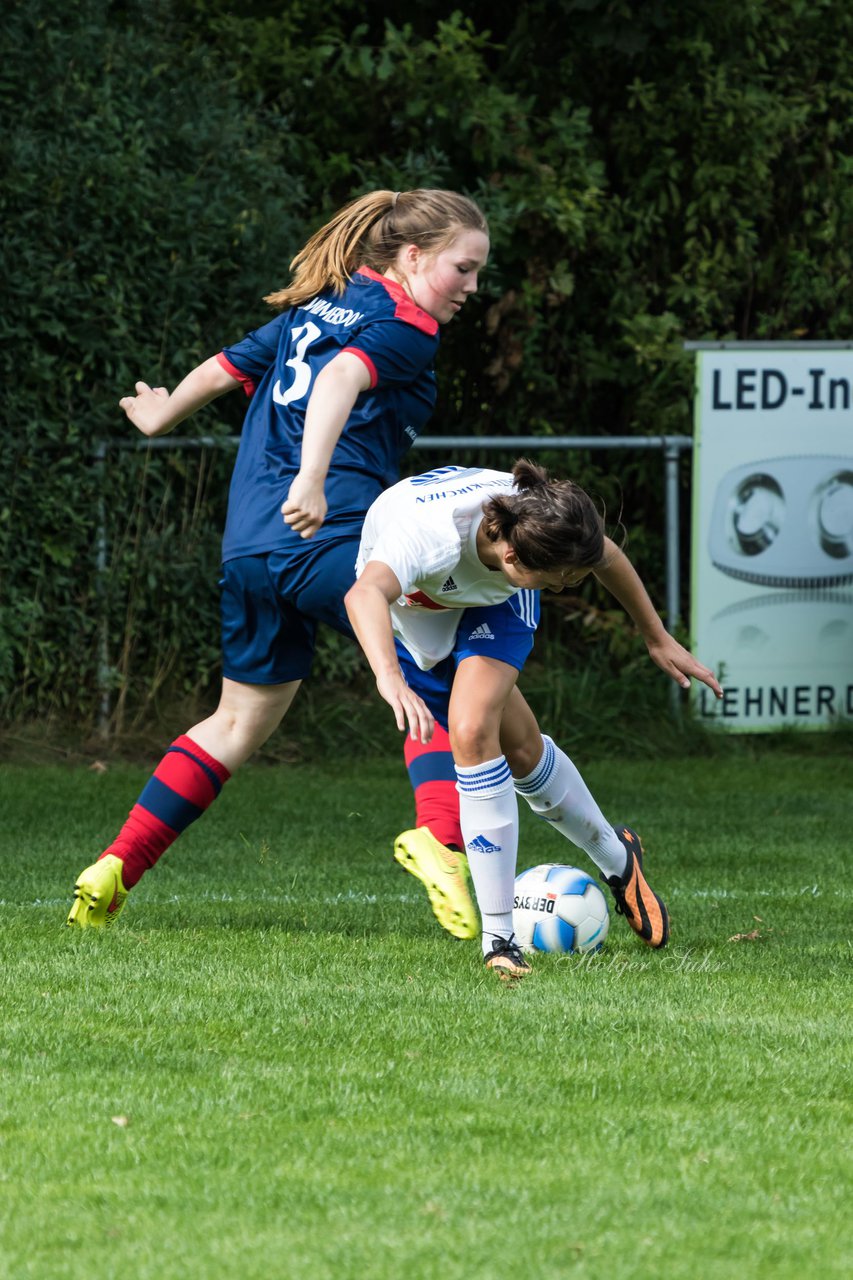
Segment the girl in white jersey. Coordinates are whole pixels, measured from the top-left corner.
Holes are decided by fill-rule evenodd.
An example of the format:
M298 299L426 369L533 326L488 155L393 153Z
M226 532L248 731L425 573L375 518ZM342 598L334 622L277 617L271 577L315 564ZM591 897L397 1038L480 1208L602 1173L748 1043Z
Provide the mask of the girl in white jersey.
M640 580L624 553L605 534L602 520L589 496L571 481L551 481L543 469L521 460L511 473L450 467L405 480L388 490L371 506L363 529L355 583L344 599L350 620L375 675L380 694L393 709L399 728L426 742L434 730L434 710L406 682L404 669L435 670L450 687L446 715L457 775L462 830L482 920L484 962L504 979L524 976L531 968L513 939L512 914L518 838L517 791L555 828L587 852L599 867L628 923L649 946L664 947L669 935L668 910L644 879L640 838L629 828L614 829L605 819L571 761L540 729L515 683L531 648L535 626L534 591L576 585L591 571L623 605L640 630L653 661L685 688L694 676L722 695L717 679L666 631Z

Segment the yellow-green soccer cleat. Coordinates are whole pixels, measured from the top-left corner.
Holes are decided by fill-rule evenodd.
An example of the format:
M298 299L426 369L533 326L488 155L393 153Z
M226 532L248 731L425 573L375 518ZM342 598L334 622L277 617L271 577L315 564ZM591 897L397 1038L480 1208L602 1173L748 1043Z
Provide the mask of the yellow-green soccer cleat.
M398 863L422 882L426 888L433 912L440 925L453 936L460 939L476 938L479 933L479 918L469 890L467 864L463 855L442 845L425 826L404 832L395 841L394 856Z
M123 862L117 856L109 854L85 869L79 876L74 889L74 901L67 919L67 926L82 928L103 928L113 925L124 907L128 892L124 887L122 877Z

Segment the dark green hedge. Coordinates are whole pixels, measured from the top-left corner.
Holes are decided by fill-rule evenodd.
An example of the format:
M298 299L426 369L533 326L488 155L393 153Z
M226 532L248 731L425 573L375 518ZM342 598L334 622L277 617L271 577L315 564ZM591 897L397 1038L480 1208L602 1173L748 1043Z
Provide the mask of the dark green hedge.
M226 3L222 0L82 0L70 7L35 0L3 17L0 80L5 292L1 317L4 461L0 507L0 712L6 718L60 711L87 725L96 716L102 626L119 707L144 709L151 688L192 692L216 678L216 560L228 455L111 453L103 469L92 462L97 441L130 438L116 401L139 378L171 385L193 364L264 318L263 293L287 280L287 263L313 227L351 195L374 186L441 185L464 189L482 202L493 228L493 259L476 309L445 333L436 432L634 434L690 432L691 360L681 351L684 338L849 338L852 332L850 227L853 223L853 9L841 0L685 0L469 3L462 14L436 4ZM623 508L635 559L658 599L662 598L660 458L639 453L571 457L571 469ZM239 404L224 403L202 415L190 431L227 435L239 429ZM99 509L107 535L106 596L99 596L96 571ZM323 657L328 674L347 664L334 647Z

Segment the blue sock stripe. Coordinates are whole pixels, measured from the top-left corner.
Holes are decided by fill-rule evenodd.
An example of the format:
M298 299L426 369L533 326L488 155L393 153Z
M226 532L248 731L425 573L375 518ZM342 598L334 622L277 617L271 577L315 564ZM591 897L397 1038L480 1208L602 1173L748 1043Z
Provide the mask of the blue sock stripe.
M411 761L407 768L412 788L416 789L425 782L445 781L456 782L456 774L452 753L434 751L418 757Z
M544 750L542 758L533 773L525 780L520 783L516 780L515 787L519 793L526 796L535 794L547 784L556 766L556 752L553 740L543 735Z
M173 745L168 748L166 755L172 752L183 754L193 761L197 766L205 772L212 784L217 795L220 793L223 783L213 769L197 756L193 753L182 747Z
M463 770L456 768L457 784L460 791L469 794L481 793L485 791L497 791L511 782L511 775L506 759L502 758L489 768L473 770L467 768Z
M203 809L185 799L157 778L152 776L144 788L137 801L140 806L174 830L180 833L203 813Z
M457 767L456 772L459 782L487 780L502 780L503 776L509 772L509 766L505 759L502 757L487 768L482 766L466 767Z

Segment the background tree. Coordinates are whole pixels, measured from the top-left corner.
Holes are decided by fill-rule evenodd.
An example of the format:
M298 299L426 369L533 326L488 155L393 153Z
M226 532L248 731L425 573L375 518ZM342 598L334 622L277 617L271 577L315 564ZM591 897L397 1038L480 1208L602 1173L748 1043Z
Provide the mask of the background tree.
M230 455L115 455L102 469L91 458L97 440L129 438L115 402L138 376L172 385L191 364L265 319L262 295L286 280L289 260L311 230L348 197L375 186L443 185L471 192L493 225L493 256L477 305L443 339L436 432L480 434L635 434L689 432L692 361L682 350L684 338L843 338L851 336L853 10L839 0L689 0L675 7L658 0L536 0L523 6L474 0L459 11L438 4L248 3L238 9L222 0L85 0L63 11L47 0L34 0L4 18L0 80L5 303L1 316L5 464L0 510L0 684L5 717L65 710L90 722L95 712L100 628L105 617L118 702L145 708L152 689L201 690L217 665L215 561ZM662 598L659 458L639 453L571 457L572 470L624 514L643 574ZM207 411L189 431L228 435L240 428L236 396ZM107 512L109 595L97 598L94 538L99 500ZM625 661L625 634L590 607L604 650Z

